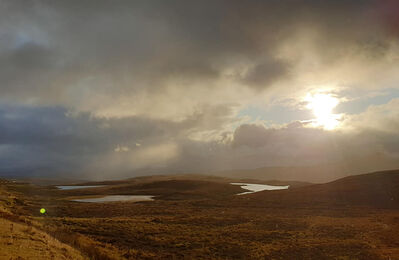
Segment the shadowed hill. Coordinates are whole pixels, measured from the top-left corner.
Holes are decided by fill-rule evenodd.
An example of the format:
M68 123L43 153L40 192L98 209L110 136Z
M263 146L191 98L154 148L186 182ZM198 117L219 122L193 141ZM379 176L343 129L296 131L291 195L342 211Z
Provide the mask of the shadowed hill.
M329 183L313 185L295 189L282 191L269 191L252 194L247 196L253 202L284 205L285 206L308 206L312 205L337 206L364 206L380 208L399 208L399 170L394 170L390 171L385 171L346 177Z

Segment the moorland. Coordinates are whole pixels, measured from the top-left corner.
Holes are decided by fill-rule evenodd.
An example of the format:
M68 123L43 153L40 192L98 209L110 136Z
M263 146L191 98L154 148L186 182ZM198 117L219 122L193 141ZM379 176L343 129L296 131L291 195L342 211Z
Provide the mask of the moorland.
M14 252L14 259L31 259L27 255L42 252L41 259L230 259L399 259L399 169L347 177L323 184L315 184L299 182L247 180L200 175L180 175L139 177L125 180L78 183L74 185L104 185L99 187L68 190L61 190L53 185L41 185L18 181L0 180L0 215L3 229L0 250L8 260L10 255L2 252ZM86 203L70 201L74 198L103 196L105 195L154 195L155 201L96 203ZM291 185L288 190L264 191L239 196L235 194L246 191L230 182L246 182L277 185ZM24 250L14 251L15 247L20 247L25 242ZM45 214L39 213L41 208L47 209ZM11 230L11 224L18 228Z

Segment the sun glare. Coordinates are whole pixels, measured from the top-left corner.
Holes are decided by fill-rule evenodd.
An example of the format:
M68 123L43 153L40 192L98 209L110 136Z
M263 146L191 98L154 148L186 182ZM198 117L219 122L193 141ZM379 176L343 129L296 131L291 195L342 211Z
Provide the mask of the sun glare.
M309 109L313 110L313 114L315 115L314 125L323 127L324 129L331 130L336 128L339 124L339 115L333 113L333 109L337 106L339 102L338 98L335 97L329 94L319 93L317 94L308 94L305 99L308 103L306 107Z

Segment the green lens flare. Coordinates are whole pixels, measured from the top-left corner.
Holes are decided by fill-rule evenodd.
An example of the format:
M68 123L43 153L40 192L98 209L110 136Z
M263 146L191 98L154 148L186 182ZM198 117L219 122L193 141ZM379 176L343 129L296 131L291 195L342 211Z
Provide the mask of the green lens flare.
M42 214L46 213L46 209L45 208L41 208L40 211L41 215Z

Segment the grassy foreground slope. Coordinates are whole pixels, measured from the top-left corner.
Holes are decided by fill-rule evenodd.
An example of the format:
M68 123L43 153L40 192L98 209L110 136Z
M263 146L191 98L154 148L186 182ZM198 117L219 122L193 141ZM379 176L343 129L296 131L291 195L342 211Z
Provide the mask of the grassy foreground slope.
M30 226L18 223L2 218L0 218L0 259L72 259L76 260L83 259L90 259L85 257L77 250L68 245L62 243L45 233Z
M27 220L22 216L13 215L9 209L17 198L3 189L2 184L4 185L8 182L4 180L0 180L0 259L75 259L77 260L90 259L82 255L81 252L66 244L62 243L46 233L32 226L32 222Z

